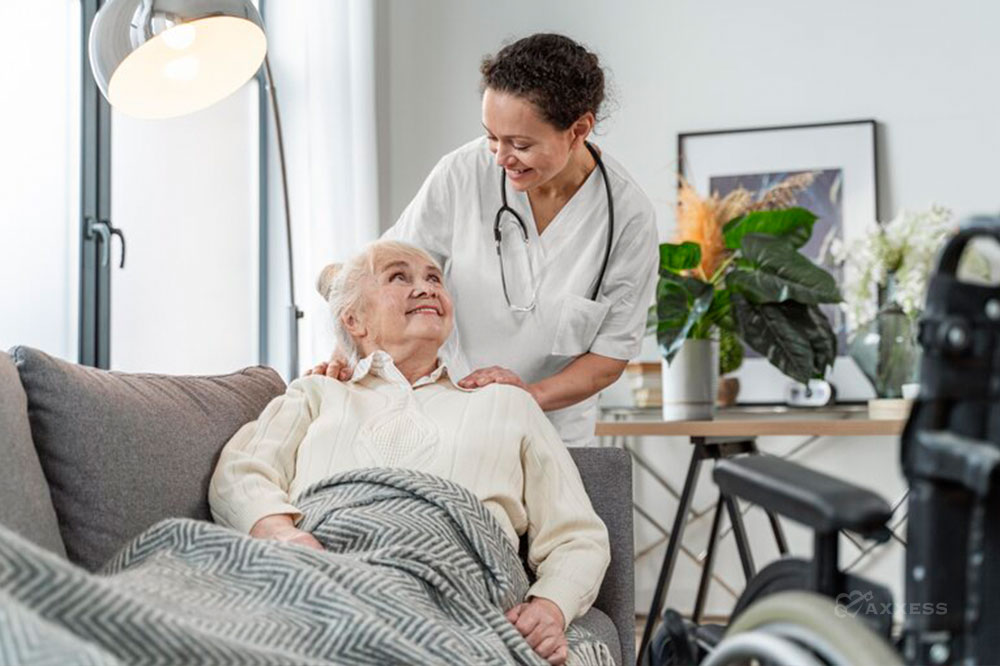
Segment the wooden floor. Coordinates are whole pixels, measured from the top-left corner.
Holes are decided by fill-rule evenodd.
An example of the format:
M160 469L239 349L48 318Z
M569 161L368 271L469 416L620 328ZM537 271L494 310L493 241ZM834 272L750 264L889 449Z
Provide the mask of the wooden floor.
M635 642L636 650L638 651L639 646L645 626L646 622L646 617L637 615L635 621Z

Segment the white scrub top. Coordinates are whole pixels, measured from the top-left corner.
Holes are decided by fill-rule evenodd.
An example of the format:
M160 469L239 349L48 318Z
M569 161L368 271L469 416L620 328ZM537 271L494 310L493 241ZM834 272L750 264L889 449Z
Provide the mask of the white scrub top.
M585 352L628 361L639 354L648 308L652 301L658 266L658 238L652 204L634 181L616 161L602 153L615 205L615 225L612 251L597 301L590 300L605 252L608 229L608 201L600 168L595 168L584 183L539 236L527 195L507 184L508 203L526 223L538 290L534 311L523 313L510 310L504 296L492 228L500 200L501 171L483 136L441 158L395 225L382 236L421 246L441 262L456 312L456 330L441 353L460 378L472 370L493 365L509 368L529 384L554 375ZM590 445L594 440L597 395L574 405L546 413L568 446Z

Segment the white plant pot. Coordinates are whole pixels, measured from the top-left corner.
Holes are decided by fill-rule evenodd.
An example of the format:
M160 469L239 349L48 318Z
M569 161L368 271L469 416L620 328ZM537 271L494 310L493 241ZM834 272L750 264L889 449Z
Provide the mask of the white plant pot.
M719 344L717 340L687 340L669 365L666 360L662 358L662 398L663 420L668 421L693 420L711 420L714 416L718 385Z

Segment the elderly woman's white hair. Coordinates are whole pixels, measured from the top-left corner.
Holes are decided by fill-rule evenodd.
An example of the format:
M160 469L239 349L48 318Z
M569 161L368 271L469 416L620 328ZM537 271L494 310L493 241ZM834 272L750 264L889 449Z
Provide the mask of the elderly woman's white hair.
M418 247L403 242L391 240L379 240L369 244L358 254L343 264L330 264L321 271L317 281L317 290L328 303L334 319L334 331L339 348L352 364L358 360L358 352L356 344L344 325L343 318L346 314L353 312L356 316L363 316L364 312L363 296L366 279L374 279L377 267L385 258L414 257L429 262L440 269L438 262L425 251Z

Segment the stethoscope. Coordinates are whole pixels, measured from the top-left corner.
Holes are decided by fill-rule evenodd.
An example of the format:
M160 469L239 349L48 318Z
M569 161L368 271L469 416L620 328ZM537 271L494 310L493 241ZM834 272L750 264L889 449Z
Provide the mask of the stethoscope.
M506 190L506 171L501 167L501 206L497 212L494 224L494 238L499 261L501 278L504 295L510 310L521 312L527 312L534 309L536 302L533 293L531 303L527 306L515 306L509 296L503 265L500 224L502 216L506 212L513 216L520 227L524 244L528 246L528 233L527 226L519 214L508 205ZM609 179L604 165L599 153L591 143L585 142L586 147L593 157L601 173L605 186L608 208L608 231L606 247L601 268L597 282L590 300L596 301L601 288L612 248L614 232L614 203ZM533 283L533 274L530 279Z

